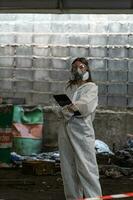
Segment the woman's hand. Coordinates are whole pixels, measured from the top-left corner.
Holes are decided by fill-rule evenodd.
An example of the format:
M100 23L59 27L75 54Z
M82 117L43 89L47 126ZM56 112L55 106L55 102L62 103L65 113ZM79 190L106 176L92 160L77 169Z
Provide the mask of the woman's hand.
M68 111L74 113L74 112L79 110L78 109L74 104L71 104L67 105L67 107Z
M74 112L73 109L73 104L70 104L66 106L69 112L73 113Z

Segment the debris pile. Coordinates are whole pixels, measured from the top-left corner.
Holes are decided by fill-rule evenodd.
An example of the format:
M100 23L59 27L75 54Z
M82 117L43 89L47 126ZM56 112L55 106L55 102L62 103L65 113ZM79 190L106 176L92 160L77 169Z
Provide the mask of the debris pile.
M114 178L118 178L122 176L133 176L133 136L128 134L128 138L126 143L125 146L120 149L116 151L112 151L107 144L100 140L96 139L95 142L95 146L97 161L98 162L100 175L104 177ZM28 156L21 156L14 152L11 153L11 159L12 167L22 167L22 169L23 173L27 174L44 175L49 175L47 174L54 175L61 172L60 171L60 156L59 151L55 151L51 152L43 152L39 154L33 153L32 155Z
M98 141L98 145L95 146L101 145L100 146L101 150L97 151L97 160L99 165L99 169L100 175L105 176L103 177L118 178L122 176L133 176L133 135L128 135L127 137L127 141L125 145L126 146L120 147L122 148L116 151L112 152L111 152L107 145L102 142L103 141Z
M95 149L97 154L102 154L107 155L111 154L109 155L114 155L114 154L110 149L107 144L100 140L96 139L95 142Z
M30 156L23 156L16 154L18 153L13 152L12 151L11 156L12 166L15 167L22 167L22 170L24 174L44 175L52 175L57 174L60 170L60 159L58 150L53 152L47 152L39 154L35 154L35 153Z
M37 161L41 160L42 161L55 162L59 162L60 160L60 158L59 151L55 151L53 152L46 152L38 154L33 153L32 155L28 156L23 156L16 154L18 153L13 152L11 153L11 157L12 163L16 164L17 165L22 164L22 161L28 160L29 161Z

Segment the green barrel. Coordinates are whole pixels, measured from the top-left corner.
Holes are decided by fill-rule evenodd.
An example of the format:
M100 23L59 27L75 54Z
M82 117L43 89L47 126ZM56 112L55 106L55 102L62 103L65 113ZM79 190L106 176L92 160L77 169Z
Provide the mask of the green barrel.
M43 119L43 110L41 106L25 107L16 105L15 107L14 105L13 118L13 127L12 131L13 135L13 151L21 155L30 155L34 153L38 154L39 153L41 152L42 148L42 137Z
M14 137L13 140L13 152L14 150L17 154L24 155L30 155L34 153L38 154L39 153L41 152L42 144L42 139L26 138L18 137Z

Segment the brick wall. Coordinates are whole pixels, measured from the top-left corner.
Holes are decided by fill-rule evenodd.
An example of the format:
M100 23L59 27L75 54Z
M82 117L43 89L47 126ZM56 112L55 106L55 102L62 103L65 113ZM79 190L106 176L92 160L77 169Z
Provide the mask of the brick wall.
M64 15L60 14L0 14L0 91L2 96L15 97L25 97L27 104L37 104L50 105L53 101L52 94L65 92L64 88L67 80L69 79L70 64L75 57L83 56L87 58L90 64L93 78L99 86L99 104L103 107L113 107L132 108L133 106L133 53L133 15L86 15L88 14L80 15L69 14Z

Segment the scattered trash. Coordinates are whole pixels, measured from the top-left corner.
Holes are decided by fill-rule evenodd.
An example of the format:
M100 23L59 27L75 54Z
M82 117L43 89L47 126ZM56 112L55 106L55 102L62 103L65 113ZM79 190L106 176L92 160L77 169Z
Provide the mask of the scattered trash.
M24 157L17 154L18 153L12 152L11 153L11 161L13 165L19 166L20 165L21 167L22 164L23 159L24 161Z
M32 155L28 156L22 156L14 152L11 152L11 159L12 163L18 165L22 165L22 161L43 161L52 162L54 163L60 161L60 156L58 151L54 151L56 152L44 152L46 153L37 154L33 153Z
M107 144L100 140L96 139L95 141L95 145L96 153L100 153L108 155L107 154L115 155L114 154L109 148Z
M48 159L47 160L59 161L60 159L59 151L55 151L53 152L47 152L39 154L37 156L38 159L44 160Z
M129 148L133 148L133 135L131 134L127 134L127 145Z
M132 176L133 174L133 168L130 168L120 167L116 165L112 164L113 165L99 165L99 172L102 177L117 178L121 177L122 176Z
M113 168L109 169L105 171L105 175L108 177L114 178L118 178L122 176L123 176L121 172L120 171Z
M124 148L126 149L119 150L115 152L115 155L112 160L114 164L115 164L122 167L133 167L133 147L132 149L130 148Z
M47 184L44 180L42 183L42 184L46 185Z
M7 164L7 163L0 162L0 168L11 168L13 166L11 164Z
M129 136L128 139L126 146L121 149L116 151L113 153L110 149L107 144L100 140L95 140L95 145L97 161L98 162L100 175L107 177L114 178L118 178L122 176L132 176L133 174L133 149L131 144L132 141L129 142ZM11 159L13 166L18 167L22 167L22 170L24 174L45 175L55 175L59 173L60 173L60 156L59 151L55 151L51 152L43 152L39 154L34 153L29 156L21 156L14 152L11 153ZM57 178L57 182L62 182L59 178L59 181ZM47 184L44 182L42 182L42 184Z
M40 175L54 175L56 172L55 162L43 161L45 160L41 161L37 160L39 161L23 161L22 165L23 167L22 169L24 174Z

